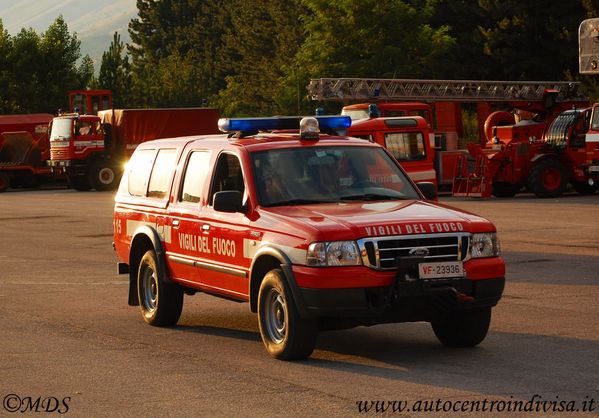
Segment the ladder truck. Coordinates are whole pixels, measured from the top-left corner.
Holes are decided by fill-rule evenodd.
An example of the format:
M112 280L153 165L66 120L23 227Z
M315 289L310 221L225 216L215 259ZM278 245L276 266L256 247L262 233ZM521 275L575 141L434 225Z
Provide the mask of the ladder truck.
M580 83L547 81L519 82L511 81L437 80L338 78L311 79L308 89L311 100L341 101L345 103L365 102L362 107L374 102L379 109L379 114L383 116L400 102L420 101L430 104L436 113L435 167L439 186L451 186L454 195L488 197L493 193L497 196L512 196L524 186L528 186L539 196L560 195L569 179L574 184L579 184L585 179L578 175L580 157L556 155L564 153L545 142L545 135L553 121L564 112L572 109L588 107L588 99L582 91ZM449 105L453 105L454 134L459 131L461 116L460 103L476 103L479 123L479 143L468 144L468 150L458 150L457 141L449 141L450 136L438 128L452 126L445 123ZM501 105L517 109L519 114L529 118L515 123L514 116L507 112L501 111L492 112L492 106ZM531 169L541 161L552 157L559 162L555 164L540 164L548 170ZM344 106L344 112L355 110L360 105ZM532 182L542 182L542 187L530 187ZM585 152L579 146L574 152ZM529 179L529 174L534 174L533 179Z

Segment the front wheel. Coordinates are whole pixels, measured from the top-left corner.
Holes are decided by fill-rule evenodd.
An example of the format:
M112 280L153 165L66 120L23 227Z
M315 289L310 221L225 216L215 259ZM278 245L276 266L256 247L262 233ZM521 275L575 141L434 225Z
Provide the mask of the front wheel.
M442 317L432 321L431 324L435 334L441 343L450 347L472 347L483 341L487 334L491 318L491 307L483 307L472 309L454 311Z
M144 254L139 265L137 285L141 312L144 319L148 324L156 326L170 326L176 324L182 311L183 299L183 291L181 287L173 283L165 281L166 279L157 267L156 255L153 250L149 250Z
M318 332L318 320L300 318L295 303L280 269L274 269L267 273L261 284L258 297L258 312L260 332L265 346L270 355L281 360L288 360L303 359L310 356L314 348Z

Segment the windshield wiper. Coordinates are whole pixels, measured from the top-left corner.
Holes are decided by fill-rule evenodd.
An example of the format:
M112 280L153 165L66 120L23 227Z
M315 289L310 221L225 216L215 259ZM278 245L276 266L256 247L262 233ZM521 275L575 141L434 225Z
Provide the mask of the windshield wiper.
M276 202L271 203L263 206L266 206L264 207L283 206L301 205L310 204L332 203L336 203L336 201L328 200L303 199L290 199L292 200L287 200Z
M398 196L394 196L386 194L364 193L366 194L361 194L342 196L339 198L342 200L362 200L366 201L385 200L402 200L403 198Z

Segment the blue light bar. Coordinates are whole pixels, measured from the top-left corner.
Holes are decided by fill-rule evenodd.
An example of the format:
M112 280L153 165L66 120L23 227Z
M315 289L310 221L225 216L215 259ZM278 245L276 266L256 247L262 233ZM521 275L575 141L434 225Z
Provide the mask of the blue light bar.
M283 116L281 117L247 118L221 118L218 122L218 127L221 132L252 132L278 130L299 129L300 120L304 117L298 116ZM320 130L332 130L336 129L347 128L351 126L351 118L348 116L315 116L319 123Z

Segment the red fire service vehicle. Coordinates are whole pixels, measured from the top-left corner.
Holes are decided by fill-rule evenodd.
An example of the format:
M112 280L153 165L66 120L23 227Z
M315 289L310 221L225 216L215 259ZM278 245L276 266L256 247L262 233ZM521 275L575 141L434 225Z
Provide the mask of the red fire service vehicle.
M154 139L187 135L210 134L218 132L217 124L219 116L218 108L180 108L178 109L114 109L99 111L97 115L83 115L78 113L66 114L53 119L50 129L50 139L51 159L48 164L55 170L64 172L71 187L83 191L93 188L97 190L113 190L118 184L124 165L140 142Z
M418 182L422 181L431 182L437 185L436 171L434 167L435 149L435 135L428 121L419 115L410 117L379 117L354 120L348 131L348 135L369 140L385 147L391 152L413 181ZM376 110L377 106L373 104L370 109Z
M115 198L114 217L114 247L119 258L118 271L129 276L129 305L139 305L144 320L154 326L176 325L182 310L183 296L202 292L249 303L250 310L258 315L259 328L266 350L278 359L300 359L311 355L319 331L402 321L429 321L439 341L449 346L468 347L480 343L487 334L493 306L499 301L504 287L505 265L500 255L495 226L484 218L435 203L436 191L431 182L416 186L386 148L361 139L335 135L338 129L347 129L352 121L344 116L313 118L291 117L219 120L219 128L229 134L148 141L139 145L128 163Z

